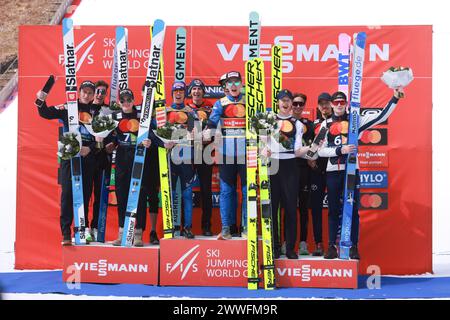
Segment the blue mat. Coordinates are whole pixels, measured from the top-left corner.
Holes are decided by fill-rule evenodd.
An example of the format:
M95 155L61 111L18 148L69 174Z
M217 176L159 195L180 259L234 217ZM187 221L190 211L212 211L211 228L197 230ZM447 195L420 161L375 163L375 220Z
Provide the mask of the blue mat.
M245 288L211 287L163 287L143 285L126 285L122 284L112 285L81 283L79 289L68 289L67 285L62 282L62 271L53 271L49 272L30 272L0 273L0 285L4 293L55 293L77 295L100 296L156 297L165 298L174 297L181 298L185 297L194 298L234 298L320 298L353 299L383 299L428 298L450 298L450 277L432 278L415 278L381 277L381 289L370 290L366 286L367 277L359 276L359 289L319 289L297 288L283 288L271 291L260 290L250 291Z

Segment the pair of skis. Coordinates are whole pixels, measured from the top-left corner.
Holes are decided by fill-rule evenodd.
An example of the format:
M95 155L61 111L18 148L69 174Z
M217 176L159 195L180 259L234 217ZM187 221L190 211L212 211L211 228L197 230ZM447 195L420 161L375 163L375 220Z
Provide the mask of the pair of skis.
M76 59L74 41L73 21L70 19L64 19L62 25L65 68L65 87L68 116L68 129L70 133L74 133L77 137L80 147L82 146L81 135L79 129L78 96L76 73ZM82 168L81 156L78 154L71 159L71 177L73 205L75 232L75 242L78 246L86 244L85 228L84 207Z
M364 62L364 56L366 41L366 33L361 32L354 35L352 60L352 82L351 80L352 89L348 100L350 101L348 143L357 146L358 148L360 107L362 88L362 82ZM344 196L344 202L342 214L342 220L339 255L341 259L349 260L349 252L352 245L351 236L353 210L355 205L355 196L357 177L356 171L357 167L357 147L355 152L348 154L346 166ZM346 35L340 35L339 56L339 78L341 79L339 83L339 89L348 94L348 81L345 81L345 66L349 64L350 57L348 56L349 48L349 37Z
M154 23L152 33L151 45L147 73L144 90L144 98L142 103L141 114L135 152L128 197L125 221L124 226L124 231L121 245L130 247L133 243L139 195L140 194L146 149L142 144L143 140L148 139L150 127L155 96L159 70L161 64L162 50L165 32L165 23L161 20L157 19Z
M122 27L116 27L115 34L115 44L110 90L110 105L118 103L120 90L128 88L128 32L126 28ZM108 201L110 193L115 190L115 163L116 151L113 151L112 158L111 168L109 176L106 169L103 169L102 173L100 203L98 218L98 231L96 241L105 243L106 226ZM122 65L119 69L119 60Z
M251 127L251 118L257 113L264 112L266 108L265 99L265 86L264 65L263 61L259 56L260 35L261 27L259 16L256 12L251 12L249 22L249 59L245 65L246 95L246 145L247 185L247 239L248 271L248 289L255 290L258 288L259 279L258 256L258 222L257 193L259 188L260 196L261 218L262 230L263 260L264 286L266 290L275 288L275 273L273 256L272 237L272 225L271 212L270 189L267 164L266 159L261 159L258 153L258 133L254 132ZM258 189L257 170L259 174L259 187Z
M181 217L181 181L177 178L176 189L173 194L171 190L170 153L164 147L159 147L158 150L160 175L161 195L161 204L163 219L164 238L169 239L180 235ZM175 45L176 51L175 58L176 80L181 81L185 81L185 66L186 44L186 29L180 26L176 31L176 41ZM164 78L164 73L163 62L161 62L160 72L158 76L158 81L155 101L156 113L157 127L165 126L167 120Z

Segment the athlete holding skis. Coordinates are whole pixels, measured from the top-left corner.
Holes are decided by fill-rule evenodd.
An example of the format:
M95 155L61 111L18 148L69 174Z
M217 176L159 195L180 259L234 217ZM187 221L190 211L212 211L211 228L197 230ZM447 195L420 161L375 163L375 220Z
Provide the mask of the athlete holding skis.
M279 258L281 253L280 235L278 233L278 207L282 202L285 216L286 256L290 259L297 259L298 257L294 250L297 236L297 207L299 183L299 171L296 157L300 157L305 156L310 147L302 145L303 125L299 120L292 116L292 103L294 98L292 94L289 90L281 89L277 96L279 111L276 115L280 129L279 134L279 140L272 136L268 142L269 152L272 164L269 172L270 178L272 209L273 232L274 244L274 258Z
M195 173L193 165L193 148L192 141L188 140L187 144L183 143L175 145L171 152L171 163L172 189L175 193L177 179L179 178L181 182L184 218L183 229L179 234L188 239L196 238L192 232L193 193L192 188L192 184L195 179ZM188 131L188 135L193 133L194 128L194 123L198 118L196 111L190 107L185 105L185 100L187 89L184 81L175 81L172 86L172 94L173 102L171 106L166 108L168 122L180 124Z
M114 149L110 136L103 141L104 148L96 150L95 157L94 179L93 184L94 194L93 213L93 217L91 221L91 236L93 241L97 241L98 226L99 212L101 199L102 181L103 171L105 171L105 175L109 177L111 173L111 155ZM100 80L95 83L94 99L92 102L93 107L101 114L109 114L109 106L105 103L105 99L109 86L104 80Z
M205 140L210 140L212 136L212 129L221 128L222 132L222 138L217 140L217 134L215 142L218 146L218 155L220 182L220 212L221 216L222 230L217 239L232 239L232 231L230 227L235 223L236 219L237 197L236 198L237 177L239 174L242 191L242 218L241 233L246 236L247 215L246 208L247 189L246 186L246 167L245 150L246 146L245 137L245 98L241 91L243 85L241 74L236 71L230 71L225 77L225 83L228 93L225 97L219 100L214 104L212 112L207 124L208 129L204 131L204 136Z
M194 165L199 178L202 203L202 230L204 236L212 236L211 227L212 205L212 176L213 164L209 161L205 161L201 147L198 151L194 145L194 159L195 157ZM213 107L204 100L205 88L204 83L199 79L193 79L189 85L188 92L192 97L192 102L187 105L196 111L203 128L209 118ZM197 157L197 152L200 155L198 160ZM204 142L204 146L210 143ZM196 161L199 160L200 163Z
M91 103L94 95L95 85L92 81L84 81L80 86L78 104L78 108L80 116L80 130L82 141L82 145L80 149L80 154L82 161L83 191L85 224L86 241L90 241L90 234L88 222L88 214L89 202L92 191L92 185L95 163L95 156L94 156L96 145L94 137L89 133L82 123L83 119L91 118L96 114L96 110ZM62 189L61 194L61 205L60 226L63 238L62 245L71 245L71 232L70 228L74 217L72 199L71 165L69 160L61 160L60 180ZM37 107L40 116L45 119L58 119L62 121L64 126L64 132L68 131L68 113L66 104L48 107L45 101L47 96L45 92L39 91L36 97L45 103Z
M140 114L140 106L134 106L134 93L129 89L125 89L120 92L119 97L122 111L116 114L115 118L120 122L114 132L115 138L114 142L117 147L116 156L116 170L115 175L117 200L118 204L119 226L119 231L118 238L111 243L115 246L120 246L122 241L124 222L127 209L127 205L132 169L136 146L136 139L138 131ZM146 189L143 184L139 197L137 211L137 218L133 244L137 247L143 246L142 238L145 227L147 204L147 195ZM152 141L157 144L161 142L150 133L149 139L145 139L142 144L148 149L152 145ZM145 171L150 166L145 166L143 176L146 176Z
M328 219L329 237L329 247L324 259L336 259L338 256L336 245L337 233L340 222L339 215L342 210L341 198L343 194L345 177L345 171L347 155L356 149L355 145L347 144L348 126L348 114L346 110L348 103L345 93L338 91L333 94L331 99L333 111L332 116L323 122L321 126L329 128L324 144L319 151L319 157L329 157L326 172L327 177L328 205L329 215ZM386 120L394 110L400 98L401 89L394 89L394 94L384 109L377 113L373 113L360 116L359 125L359 136L365 130L378 124ZM352 217L351 237L352 245L350 249L350 259L359 259L360 257L358 250L359 230L359 215L358 211L359 203L359 170L356 171L356 184Z

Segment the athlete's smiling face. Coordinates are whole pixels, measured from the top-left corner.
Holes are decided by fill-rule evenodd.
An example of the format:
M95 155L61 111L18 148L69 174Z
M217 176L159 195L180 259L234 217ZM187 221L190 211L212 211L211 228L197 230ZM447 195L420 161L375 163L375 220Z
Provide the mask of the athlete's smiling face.
M303 98L299 96L293 99L292 105L293 115L298 118L301 118L301 116L305 106L305 102Z
M242 86L242 82L240 78L234 77L228 79L225 84L228 90L229 90L229 94L234 97L238 97L241 92Z
M184 102L185 96L185 91L183 90L174 90L173 93L173 102L176 104L182 104Z
M134 101L134 99L130 96L125 96L120 98L120 105L122 109L122 112L127 113L131 113L133 109Z
M191 91L191 94L193 98L199 100L203 98L204 93L201 87L193 87Z
M279 112L280 115L287 116L291 114L292 112L292 99L291 99L288 97L283 97L282 99L278 100L279 108L280 109Z
M94 103L99 105L103 104L105 99L107 90L105 86L98 86L95 91L94 99Z
M318 108L320 112L321 112L324 117L328 117L330 116L332 112L331 101L327 100L320 100L318 103Z
M88 87L85 87L80 90L79 98L80 102L84 104L88 104L93 100L94 96L94 91L93 89Z
M344 114L347 106L347 101L343 99L336 99L332 101L332 106L335 114L339 116Z

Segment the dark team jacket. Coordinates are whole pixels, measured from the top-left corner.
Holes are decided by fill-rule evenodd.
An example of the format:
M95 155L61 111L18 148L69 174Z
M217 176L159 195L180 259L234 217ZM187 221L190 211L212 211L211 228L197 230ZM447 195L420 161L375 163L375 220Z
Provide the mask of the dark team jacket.
M345 115L339 116L333 115L322 123L321 126L327 126L329 129L325 139L325 143L319 151L319 157L328 157L327 172L345 170L345 167L347 159L347 154L342 154L341 150L343 146L347 145L349 120L348 119L348 113L343 114ZM363 131L385 121L395 109L399 99L393 96L382 110L368 114L362 115L359 118L359 127L358 134L361 135ZM358 160L357 162L357 169L358 167Z
M80 132L82 140L82 146L89 147L93 153L96 151L96 146L95 137L90 134L84 126L83 123L88 121L98 114L99 110L99 106L91 104L85 104L78 101L78 105L80 124ZM68 114L67 105L63 104L55 106L47 106L45 101L42 106L38 108L39 115L43 118L51 120L58 119L62 121L64 128L64 132L67 132L69 128L68 123Z
M310 120L306 118L301 118L297 120L303 125L302 144L303 146L307 146L311 145L315 135L314 130L314 123ZM297 158L297 162L299 166L303 167L307 166L309 167L307 163L307 159L301 158Z
M326 172L327 165L328 161L328 158L324 157L318 157L318 159L316 161L317 168L313 168L314 171L321 174L325 174ZM323 121L327 120L323 118L319 118L321 119L317 119L313 122L314 130L314 138L319 132ZM326 126L329 128L329 125Z

